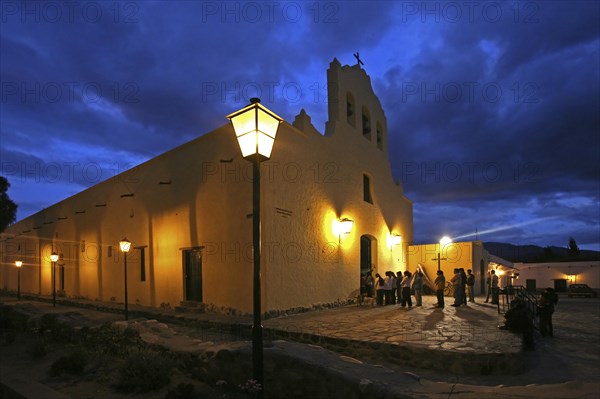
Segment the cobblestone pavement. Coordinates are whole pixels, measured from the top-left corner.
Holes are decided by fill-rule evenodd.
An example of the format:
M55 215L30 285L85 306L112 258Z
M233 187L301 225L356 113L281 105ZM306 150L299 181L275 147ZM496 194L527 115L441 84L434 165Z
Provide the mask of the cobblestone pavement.
M498 314L497 309L494 305L482 303L471 303L467 306L455 307L447 306L442 310L433 306L436 301L434 297L425 296L421 307L403 308L399 304L379 307L367 306L352 306L299 314L266 320L264 326L285 331L311 332L318 335L367 342L377 342L391 344L408 344L433 350L452 350L475 353L517 353L521 349L514 335L506 331L499 330L497 326L503 322L503 316Z

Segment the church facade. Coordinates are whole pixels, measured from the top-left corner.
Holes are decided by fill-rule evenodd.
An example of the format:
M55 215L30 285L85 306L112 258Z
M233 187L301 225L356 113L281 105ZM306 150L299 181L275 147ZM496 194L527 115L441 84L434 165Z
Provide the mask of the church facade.
M56 289L62 296L104 301L124 302L123 254L119 251L119 241L126 236L133 244L127 259L129 302L149 306L176 306L185 301L200 302L248 313L252 311L252 165L242 158L231 123L227 123L217 129L88 189L12 225L2 234L0 279L3 289L15 290L17 283L15 260L22 260L20 292L47 295L52 293L52 251L60 255L56 267ZM408 270L407 249L413 238L412 202L405 197L400 183L394 182L388 156L388 134L385 114L366 73L359 65L343 67L335 58L328 70L328 118L324 135L315 129L303 109L291 124L284 122L280 125L270 160L261 164L261 189L262 295L263 311L282 310L345 300L358 293L361 273ZM342 220L352 227L349 231L341 231Z

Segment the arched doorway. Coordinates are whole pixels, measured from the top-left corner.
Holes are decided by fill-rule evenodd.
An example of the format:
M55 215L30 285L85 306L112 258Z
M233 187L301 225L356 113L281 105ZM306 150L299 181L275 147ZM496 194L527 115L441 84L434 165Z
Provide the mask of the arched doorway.
M375 273L377 273L377 240L373 236L367 235L362 235L360 239L360 273L358 277L360 282L362 276L366 273L370 273L374 277Z

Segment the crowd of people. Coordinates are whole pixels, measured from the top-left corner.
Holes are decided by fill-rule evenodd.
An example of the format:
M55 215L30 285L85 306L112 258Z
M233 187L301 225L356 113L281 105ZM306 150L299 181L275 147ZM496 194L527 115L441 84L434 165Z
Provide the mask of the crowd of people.
M399 272L386 271L383 276L378 273L373 277L371 273L362 273L361 278L361 295L376 298L376 304L380 306L396 304L400 304L402 308L409 308L413 306L412 295L415 299L415 306L422 306L422 298L424 282L424 274L418 269L413 275L410 271ZM534 318L537 317L539 330L542 336L553 336L552 316L559 299L553 288L547 288L542 293L534 310L528 307L523 298L515 297L511 302L505 316L505 323L499 328L510 330L522 334L523 345L526 350L534 350L533 334L534 330ZM467 306L468 302L474 303L475 277L471 269L455 268L450 280L453 290L454 302L451 307ZM499 304L499 279L495 270L491 270L486 280L487 289L485 303ZM436 308L445 308L446 280L443 270L439 270L433 283L437 299Z
M418 271L413 274L408 271L399 271L395 273L392 271L386 271L384 277L377 273L373 276L369 273L364 273L361 277L361 294L370 297L375 296L377 305L390 305L398 303L403 307L412 307L413 303L412 298L412 292L414 292L415 302L415 306L422 306L423 277L423 273Z

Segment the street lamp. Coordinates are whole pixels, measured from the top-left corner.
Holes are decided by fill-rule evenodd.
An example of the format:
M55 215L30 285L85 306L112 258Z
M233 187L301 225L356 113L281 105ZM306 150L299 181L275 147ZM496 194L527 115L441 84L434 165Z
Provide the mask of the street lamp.
M18 279L17 294L17 298L20 302L20 271L23 263L21 260L17 260L16 262L15 260L15 266L17 267L18 273Z
M247 160L253 164L253 210L252 214L253 236L253 339L252 346L253 368L253 376L261 388L257 397L262 399L264 390L263 367L263 328L261 322L261 276L260 272L261 256L261 249L260 196L260 162L270 159L271 153L279 125L284 120L262 105L258 98L251 98L251 104L225 117L231 120L242 155Z
M124 255L124 296L125 316L125 320L128 320L128 302L127 279L127 254L131 248L131 242L124 238L119 242L120 248Z
M57 306L56 305L56 276L55 269L56 263L59 259L59 255L54 252L52 252L51 256L50 254L50 259L52 263L52 273L53 303L53 307Z
M451 238L445 236L440 239L438 246L438 250L437 257L432 260L437 260L438 264L438 271L441 270L441 260L447 260L447 258L441 258L441 248L446 245L452 242Z

